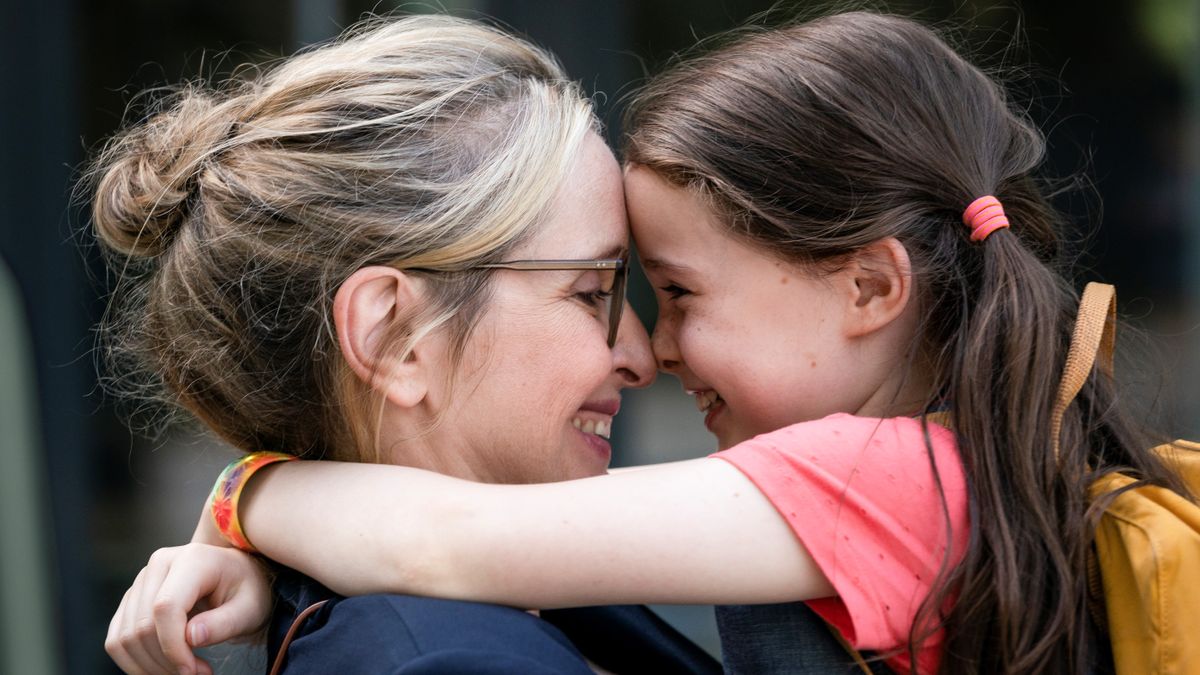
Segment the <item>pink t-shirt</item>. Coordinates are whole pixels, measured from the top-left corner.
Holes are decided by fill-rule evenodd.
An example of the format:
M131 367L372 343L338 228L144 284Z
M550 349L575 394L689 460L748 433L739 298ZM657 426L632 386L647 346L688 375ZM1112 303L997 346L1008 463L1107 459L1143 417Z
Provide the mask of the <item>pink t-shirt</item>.
M925 600L944 557L946 542L953 540L951 565L959 563L968 538L967 491L954 433L930 422L929 435L948 510L951 533L947 532L946 521L920 420L909 418L878 419L835 414L823 419L802 423L760 436L713 455L733 464L759 488L785 519L836 590L837 597L808 601L810 607L841 632L850 644L859 649L885 651L905 647L920 604ZM925 641L917 657L919 673L936 673L940 659L943 637L940 630ZM899 672L907 672L910 661L906 652L885 661Z

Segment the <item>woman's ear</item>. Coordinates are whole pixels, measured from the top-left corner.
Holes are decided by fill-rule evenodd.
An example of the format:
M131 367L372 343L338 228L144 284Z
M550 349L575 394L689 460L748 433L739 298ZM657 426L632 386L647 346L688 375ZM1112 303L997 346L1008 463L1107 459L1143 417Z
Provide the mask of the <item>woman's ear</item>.
M903 313L909 302L912 290L912 277L910 259L904 246L896 238L890 237L873 243L857 251L841 271L848 295L845 328L846 337L860 337L868 335L890 324Z
M355 375L369 386L380 391L393 403L401 407L413 407L422 401L427 393L426 355L421 344L413 345L411 353L404 359L388 338L401 317L410 316L419 309L423 300L420 286L416 279L394 268L383 266L369 266L355 271L339 288L334 298L333 317L342 355Z

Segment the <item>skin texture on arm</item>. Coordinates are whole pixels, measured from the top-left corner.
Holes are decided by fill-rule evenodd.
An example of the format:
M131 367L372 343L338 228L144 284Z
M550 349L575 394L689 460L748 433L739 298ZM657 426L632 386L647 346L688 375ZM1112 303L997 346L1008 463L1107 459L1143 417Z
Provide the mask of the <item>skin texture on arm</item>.
M544 608L621 603L715 604L784 602L830 596L832 587L773 506L739 470L721 460L699 459L574 481L533 485L493 485L470 482L412 468L325 462L293 462L263 470L243 495L240 511L246 535L264 555L310 575L336 592L349 595L389 592Z

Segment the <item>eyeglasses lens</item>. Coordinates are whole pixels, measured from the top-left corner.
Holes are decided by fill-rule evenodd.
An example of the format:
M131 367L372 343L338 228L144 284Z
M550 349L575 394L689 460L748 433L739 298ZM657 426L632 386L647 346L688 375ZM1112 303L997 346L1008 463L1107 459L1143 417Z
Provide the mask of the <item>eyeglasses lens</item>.
M615 344L623 311L625 299L625 292L628 274L628 264L622 264L618 269L613 271L614 275L611 294L608 299L608 346L612 348Z

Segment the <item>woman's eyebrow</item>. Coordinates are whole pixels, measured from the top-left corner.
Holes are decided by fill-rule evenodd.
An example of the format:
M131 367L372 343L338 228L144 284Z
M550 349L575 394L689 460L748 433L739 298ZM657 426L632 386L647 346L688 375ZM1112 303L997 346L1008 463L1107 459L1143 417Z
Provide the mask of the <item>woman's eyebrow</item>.
M627 260L629 252L628 246L624 244L619 244L600 253L597 259L611 259L618 258Z
M617 244L590 257L586 258L577 258L574 256L564 256L563 259L582 260L601 260L622 259L628 262L629 254L629 249L627 245L623 244Z

